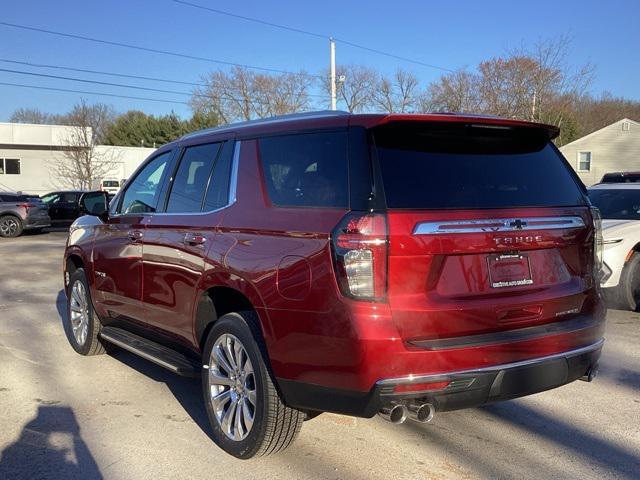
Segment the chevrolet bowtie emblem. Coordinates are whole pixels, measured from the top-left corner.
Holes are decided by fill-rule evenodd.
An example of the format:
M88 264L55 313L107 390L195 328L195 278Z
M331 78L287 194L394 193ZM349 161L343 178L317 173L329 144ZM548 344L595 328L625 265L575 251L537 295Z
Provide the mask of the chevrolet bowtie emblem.
M510 222L509 226L513 228L522 230L523 228L527 226L527 222L525 222L519 219L513 220L515 221Z

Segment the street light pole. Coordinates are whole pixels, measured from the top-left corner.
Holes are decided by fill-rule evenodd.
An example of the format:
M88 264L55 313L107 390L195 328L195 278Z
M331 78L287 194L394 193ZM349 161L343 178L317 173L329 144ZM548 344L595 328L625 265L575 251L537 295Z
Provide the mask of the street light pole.
M335 41L330 37L330 64L331 102L331 110L336 110L337 108L336 103L337 99L336 92L336 77L335 54Z

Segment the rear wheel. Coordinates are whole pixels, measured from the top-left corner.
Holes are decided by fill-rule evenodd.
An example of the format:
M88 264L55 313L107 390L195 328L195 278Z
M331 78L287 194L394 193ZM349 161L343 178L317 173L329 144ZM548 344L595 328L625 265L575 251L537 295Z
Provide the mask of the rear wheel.
M99 337L99 333L101 325L97 316L94 310L90 295L89 288L84 269L78 268L70 277L67 295L67 314L64 325L64 329L69 342L76 352L86 356L102 354L106 352L106 349Z
M299 432L305 417L304 413L286 406L279 397L265 362L265 349L258 331L258 320L254 312L241 312L224 315L216 323L208 335L203 354L205 365L202 375L202 385L205 404L216 444L228 453L242 459L273 454L285 449L291 444Z
M626 310L636 311L640 305L640 253L634 253L628 261L623 269L618 286L614 289L614 307Z
M16 237L20 236L23 230L23 226L22 222L18 217L11 215L7 215L0 217L0 237L4 237L9 238Z

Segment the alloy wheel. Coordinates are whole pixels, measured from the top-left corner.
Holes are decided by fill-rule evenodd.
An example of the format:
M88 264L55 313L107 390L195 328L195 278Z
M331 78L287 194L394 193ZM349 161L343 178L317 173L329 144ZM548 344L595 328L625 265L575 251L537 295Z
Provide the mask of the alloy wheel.
M73 284L71 291L70 308L71 325L73 334L78 346L84 345L88 334L89 318L89 303L87 299L86 290L84 284L79 280Z
M251 361L243 345L238 338L230 334L223 334L216 341L211 352L208 368L208 388L214 413L220 427L227 437L235 441L241 441L245 439L251 430L255 419L257 400L255 375Z
M12 236L16 233L19 228L18 220L9 216L0 220L0 233L4 236L8 237Z

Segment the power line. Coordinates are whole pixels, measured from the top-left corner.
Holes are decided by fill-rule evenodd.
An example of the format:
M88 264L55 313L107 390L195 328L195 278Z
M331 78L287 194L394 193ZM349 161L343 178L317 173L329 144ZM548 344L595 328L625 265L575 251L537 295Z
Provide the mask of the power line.
M211 96L206 94L193 93L171 90L157 89L155 88L109 82L104 82L96 80L85 79L74 77L70 77L31 72L9 69L0 68L0 72L23 75L54 79L58 80L71 81L99 85L133 89L161 93L166 93L180 95L191 96L211 99ZM220 96L220 100L230 100L238 102L244 102L244 99L226 94ZM265 105L272 105L269 102L257 99L251 99L247 101L252 104ZM123 96L122 98L131 98L144 99L140 97ZM176 103L181 103L187 105L191 105L187 102L180 101ZM114 94L104 94L108 96L118 96Z
M209 85L205 83L190 82L156 77L142 76L129 74L88 69L56 65L35 63L8 59L0 58L0 62L22 65L40 68L45 68L63 70L86 73L110 76L140 80L153 81L192 86L199 87L206 87ZM307 93L306 96L326 99L326 95L323 95ZM164 93L170 93L170 91L161 91ZM123 86L116 84L112 84L116 86ZM108 83L104 83L108 85L113 85Z
M100 85L134 89L155 92L191 96L192 94L188 92L177 91L173 90L157 89L155 88L109 82L71 77L62 76L40 73L23 71L17 70L0 68L0 72L32 76L55 79L79 82ZM206 96L194 93L193 96Z
M201 5L181 0L172 0L176 3L181 4L195 8L204 10L223 15L259 24L265 25L284 30L324 39L330 39L327 35L320 34L284 25L274 23L225 11Z
M222 15L276 28L327 40L333 38L333 40L349 46L367 51L417 65L449 72L454 72L454 70L402 56L363 45L331 36L276 23L270 22L255 18L241 15L202 5L183 0L170 0L175 3L211 12Z
M122 73L110 72L88 69L65 66L46 64L42 64L15 60L0 58L0 62L29 66L39 68L45 68L62 70L110 76L135 79L161 82L194 86L206 86L206 83L200 83L154 77L142 76Z
M91 42L131 49L153 53L213 63L229 66L235 66L250 69L282 74L299 74L299 73L278 69L231 62L177 52L157 49L119 42L95 38L81 35L49 30L30 26L4 22L0 22L0 25L13 28L31 31Z
M174 101L170 100L145 97L141 97L124 95L99 92L86 91L80 90L49 87L4 82L0 82L0 85L5 86L9 86L42 90L46 90L73 93L111 97L127 99L161 102L163 103L178 104L189 105L189 103L181 101Z
M448 72L452 73L456 71L455 70L427 63L412 59L376 49L368 47L358 44L337 38L334 38L334 40L343 44L346 45L381 55L400 60L406 62L426 67Z

